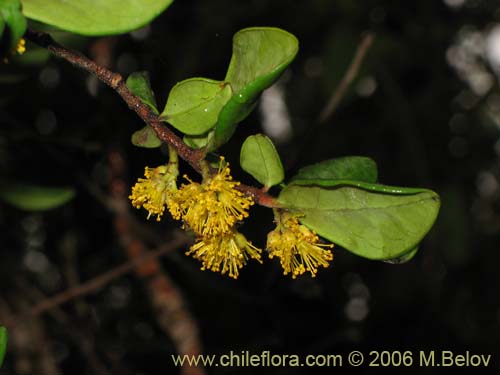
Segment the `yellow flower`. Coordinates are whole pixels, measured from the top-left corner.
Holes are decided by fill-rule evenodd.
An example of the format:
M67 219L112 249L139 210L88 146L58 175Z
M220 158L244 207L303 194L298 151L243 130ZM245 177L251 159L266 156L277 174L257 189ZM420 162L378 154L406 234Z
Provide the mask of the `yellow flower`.
M221 158L221 163L217 174L200 184L192 181L185 177L189 182L189 184L183 184L176 193L169 205L169 210L174 218L178 220L182 219L187 227L191 228L197 235L205 237L208 236L218 236L226 233L230 233L235 224L248 216L248 210L250 206L254 204L253 200L234 188L240 184L232 180L229 167L227 164L223 166L223 158Z
M148 220L152 214L157 216L157 221L159 221L165 210L165 206L170 199L176 188L175 183L176 173L170 173L167 164L154 168L145 167L145 178L139 178L137 183L133 186L131 195L128 197L132 201L132 205L138 209L142 207L149 212Z
M26 50L26 42L24 38L20 38L18 42L16 47L15 50L19 55L22 55Z
M256 247L246 239L244 235L236 231L213 237L204 237L190 247L190 249L185 255L191 255L202 262L202 270L209 270L223 274L227 273L229 277L237 279L239 275L239 271L247 262L251 258L256 260L262 263L261 256L261 250Z
M216 210L218 211L220 216L230 225L234 224L234 222L243 220L244 218L248 217L248 210L250 206L254 204L253 200L249 197L246 196L241 192L235 189L236 186L240 185L240 182L233 181L230 172L229 163L224 163L224 159L222 156L221 158L218 172L208 183L207 189L217 194L218 202Z
M277 228L268 234L267 245L270 258L276 257L280 258L280 262L284 271L284 275L290 274L294 278L307 272L311 273L312 277L316 277L317 268L321 266L326 268L333 259L333 255L331 251L333 244L324 244L318 243L319 239L317 235L304 225L300 225L296 217L288 213L283 213L278 219L278 224Z

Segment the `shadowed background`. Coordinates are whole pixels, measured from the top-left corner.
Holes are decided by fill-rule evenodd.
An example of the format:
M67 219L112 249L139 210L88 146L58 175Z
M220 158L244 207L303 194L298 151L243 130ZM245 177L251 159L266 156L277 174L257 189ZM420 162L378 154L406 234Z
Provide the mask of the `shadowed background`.
M257 184L238 170L239 146L248 135L263 131L274 139L289 175L302 166L329 158L350 155L366 155L377 161L381 184L427 187L441 194L442 208L434 228L424 240L416 257L407 264L397 265L365 260L336 247L331 268L294 280L283 275L277 260L266 260L263 266L250 262L237 281L200 269L197 261L184 256L182 247L161 258L162 271L181 293L184 306L194 319L205 354L227 354L230 350L298 354L329 354L376 350L452 350L493 355L492 366L499 369L500 313L499 287L500 201L500 5L488 0L459 0L404 2L339 0L281 1L178 0L148 27L125 35L100 39L71 36L55 30L51 34L65 45L85 52L99 63L126 75L138 70L149 70L160 108L175 82L195 76L223 79L231 53L231 37L237 30L250 26L277 26L294 33L300 41L300 53L279 82L263 94L259 107L239 127L235 138L220 150L232 164L235 178L253 185ZM0 176L4 179L76 188L76 197L65 206L43 213L29 213L0 203L0 322L30 309L36 302L88 280L126 261L114 211L105 205L112 199L117 177L128 190L145 167L164 163L166 152L132 147L129 136L143 125L110 89L63 61L48 56L46 52L29 45L26 56L1 67L0 130ZM115 279L94 293L75 299L60 307L59 318L46 314L19 323L24 336L15 338L0 374L36 374L46 360L57 373L88 374L102 373L135 374L176 373L169 355L180 350L161 322L163 312L153 308L146 292L144 277L131 273ZM321 125L317 119L349 66L362 37L368 30L377 34L356 77L334 114ZM148 247L157 248L169 240L176 224L168 219L146 222L145 211L132 211L137 233ZM256 206L241 230L259 247L265 246L265 234L273 227L271 211ZM261 373L306 374L304 368L258 368ZM213 368L208 374L255 373L254 368ZM408 374L439 374L440 368L405 368ZM118 177L112 166L116 154L124 162ZM170 328L176 327L176 316L169 317ZM194 175L185 164L182 171ZM365 367L355 373L371 373Z

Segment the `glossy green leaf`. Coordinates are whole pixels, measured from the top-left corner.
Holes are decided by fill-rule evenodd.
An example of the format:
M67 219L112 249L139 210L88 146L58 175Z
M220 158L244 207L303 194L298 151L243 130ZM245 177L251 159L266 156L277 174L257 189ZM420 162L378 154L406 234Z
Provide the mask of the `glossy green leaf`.
M150 148L156 148L161 146L162 142L157 136L154 130L148 125L139 130L133 133L131 139L132 144L139 147Z
M223 82L202 78L192 78L180 82L175 85L170 92L166 105L161 117L166 121L182 132L188 135L200 135L205 133L214 127L221 110L231 97L232 93L231 87Z
M440 205L439 196L432 191L421 189L415 189L416 193L412 194L392 194L370 191L350 186L341 186L330 188L311 186L289 185L283 189L278 199L283 206L300 214L299 220L305 225L316 231L319 235L362 257L383 260L398 258L417 246L422 239L431 228L437 216Z
M151 21L161 13L171 4L172 0L56 0L22 0L24 14L29 18L75 33L85 35L107 35L123 33L142 27Z
M3 40L3 33L7 34L8 43L3 49L2 53L6 54L9 51L13 50L16 46L20 38L24 35L27 26L27 22L21 11L21 4L19 0L0 0L0 17L2 20L1 24L2 24L0 36Z
M236 125L246 117L253 110L262 91L271 86L280 76L295 57L298 51L298 41L295 36L281 29L269 27L254 27L241 30L234 35L232 56L226 76L225 81L230 83L235 94L221 112L215 129L214 148L224 144L234 133Z
M14 183L12 184L7 184L0 187L0 198L6 202L20 209L31 211L42 211L58 207L66 203L74 197L75 191L70 188L56 188Z
M151 87L150 80L148 72L144 71L142 72L136 72L131 74L127 79L126 84L130 91L137 96L157 114L159 114L157 107L155 96L153 92Z
M308 180L348 180L361 181L371 183L376 183L378 176L377 165L371 158L358 156L347 156L323 161L318 163L301 168L297 174L290 181L299 180L305 181Z
M284 171L282 163L278 153L272 141L266 136L262 134L256 134L248 137L243 144L240 153L240 164L243 170L244 170L265 186L270 187L278 184L282 182L284 178Z
M2 366L6 351L7 347L7 343L8 337L7 329L4 327L0 326L0 367Z

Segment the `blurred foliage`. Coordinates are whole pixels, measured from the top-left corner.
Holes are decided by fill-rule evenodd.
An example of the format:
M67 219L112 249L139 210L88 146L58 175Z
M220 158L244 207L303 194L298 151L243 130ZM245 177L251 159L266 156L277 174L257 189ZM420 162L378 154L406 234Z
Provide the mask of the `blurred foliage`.
M465 1L461 6L448 6L444 1L392 2L377 0L353 1L349 0L275 1L184 0L175 2L148 27L122 36L106 38L70 38L66 44L126 75L139 70L150 71L152 86L159 103L164 103L174 83L196 75L223 79L234 32L250 25L272 25L291 31L302 43L295 62L276 85L284 94L286 109L292 127L290 139L274 139L288 175L319 160L348 155L367 155L379 164L379 179L389 184L430 187L442 196L442 210L434 228L410 263L395 265L369 261L337 248L332 267L320 273L317 278L285 279L277 262L268 267L248 266L236 282L199 269L199 264L177 252L163 259L165 268L180 287L199 323L205 352L225 354L231 350L270 351L277 353L343 353L353 349L468 350L495 354L500 337L499 264L500 210L500 99L498 62L492 55L492 37L500 19L498 2L486 0ZM144 126L113 92L85 74L29 44L27 54L1 67L0 128L0 174L9 181L46 186L73 186L77 196L66 205L44 213L30 214L0 202L1 298L14 302L19 294L20 276L50 295L69 287L65 270L71 258L81 280L86 280L125 260L112 225L112 215L94 197L95 190L108 191L107 152L117 149L125 154L130 185L143 171L143 166L160 164L167 157L156 150L138 149L130 143L130 134ZM176 349L159 328L140 283L132 275L117 280L97 294L85 297L87 309L72 303L62 307L74 317L71 323L95 338L94 347L113 371L118 362L132 373L154 374L168 366L168 355ZM315 120L343 74L365 29L378 35L352 88L328 124L320 125ZM93 372L80 351L68 338L68 329L45 317L51 347L63 372L87 374ZM249 135L263 131L266 115L262 106L242 123L234 141L222 147L221 153L236 158L228 161L236 166L240 146ZM243 229L263 247L265 235L272 227L270 211L256 206ZM303 374L302 369L261 369L262 373ZM167 220L147 225L162 234L173 224ZM15 373L13 357L7 356L2 372ZM251 176L235 174L235 178L251 184ZM256 369L241 368L234 372L251 375ZM407 368L405 374L421 374L419 368ZM211 368L210 374L226 373L219 368ZM55 38L66 38L65 34L55 30Z

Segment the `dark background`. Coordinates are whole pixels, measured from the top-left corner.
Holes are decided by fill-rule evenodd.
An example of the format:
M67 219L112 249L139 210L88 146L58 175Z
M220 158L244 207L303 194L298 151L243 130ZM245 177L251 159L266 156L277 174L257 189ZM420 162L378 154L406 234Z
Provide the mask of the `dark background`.
M290 120L289 136L274 138L288 173L320 160L347 155L366 155L377 161L381 183L429 188L439 193L443 204L437 221L413 261L400 265L364 260L336 247L333 264L313 279L307 276L294 280L284 276L277 261L247 265L237 281L200 269L197 261L184 256L182 249L161 259L165 271L182 292L187 306L197 321L205 353L226 354L229 350L297 354L329 354L376 350L453 350L457 353L493 354L491 369L474 371L494 374L500 366L499 238L500 119L499 60L500 5L495 1L480 0L414 1L339 0L281 1L179 0L143 31L105 39L74 37L55 30L53 36L125 75L137 70L149 70L160 108L175 82L197 75L222 80L231 54L231 37L237 30L250 26L277 26L294 33L300 41L300 53L277 85L274 95L282 94L287 106L282 118ZM68 64L30 45L25 56L2 67L0 109L0 178L54 186L74 186L77 197L65 206L43 213L29 213L0 202L0 304L13 314L28 310L36 299L28 291L50 296L71 287L70 275L83 282L127 260L113 225L114 214L94 197L92 187L107 195L111 181L108 159L111 152L118 152L126 162L125 179L129 188L147 165L154 166L165 160L165 152L132 147L129 136L143 125L113 92ZM141 280L132 273L117 279L97 292L64 305L65 324L48 313L26 325L25 340L35 342L64 374L97 374L92 357L112 373L143 374L176 373L169 357L177 348L159 325ZM356 79L331 119L321 126L316 119L347 68L363 35L369 30L377 35ZM260 107L241 124L235 138L220 150L232 163L236 179L255 184L238 170L239 147L246 136L259 132L273 109ZM266 234L272 227L272 214L257 206L241 231L263 248ZM169 220L146 222L145 211L133 211L137 219L161 239L152 244L157 247L177 225ZM22 353L11 348L1 374L21 373ZM302 368L258 368L259 373L305 374L313 370ZM254 368L213 368L208 373L256 373ZM91 358L69 332L80 332L93 351ZM405 368L407 374L439 374L442 368ZM23 363L36 374L34 354ZM355 373L377 373L361 366ZM195 174L184 165L183 172Z

